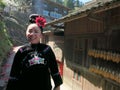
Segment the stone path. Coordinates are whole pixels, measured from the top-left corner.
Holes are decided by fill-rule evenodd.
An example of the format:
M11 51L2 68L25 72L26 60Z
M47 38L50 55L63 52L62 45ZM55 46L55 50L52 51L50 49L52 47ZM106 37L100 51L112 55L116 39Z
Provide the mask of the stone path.
M0 90L4 90L6 86L9 76L9 75L11 68L11 67L15 53L18 49L20 47L14 47L11 51L9 55L7 61L6 59L6 63L5 61L3 65L2 64L2 69L0 75Z

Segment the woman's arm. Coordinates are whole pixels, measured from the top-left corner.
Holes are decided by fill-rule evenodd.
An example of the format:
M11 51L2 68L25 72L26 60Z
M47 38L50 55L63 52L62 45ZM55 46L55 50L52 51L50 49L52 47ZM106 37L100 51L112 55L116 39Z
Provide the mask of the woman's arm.
M6 90L17 90L17 85L19 84L17 84L19 79L21 67L20 64L21 66L21 61L20 63L21 59L21 52L19 51L18 50L16 54L15 54L11 68L11 69L8 82L7 85Z
M49 61L49 66L52 78L54 82L55 86L55 90L60 90L60 86L63 82L59 72L58 66L55 55L50 46L49 49L49 50L47 54L47 57Z

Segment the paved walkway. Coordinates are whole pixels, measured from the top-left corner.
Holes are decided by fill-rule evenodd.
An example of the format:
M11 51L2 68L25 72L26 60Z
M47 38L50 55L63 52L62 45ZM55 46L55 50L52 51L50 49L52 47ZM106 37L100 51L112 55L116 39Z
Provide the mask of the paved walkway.
M64 83L60 86L60 90L73 90L65 83ZM52 81L51 79L52 83L53 88L54 86L53 79Z
M13 60L15 54L19 47L14 47L10 53L10 54L8 58L4 64L3 64L2 68L2 72L0 74L0 90L5 90L6 85L9 77L9 72L10 74L11 67ZM70 86L68 86L64 83L63 83L60 88L62 89L60 90L72 90L68 87ZM52 82L53 87L54 85L52 80Z
M5 60L7 61L3 63L2 68L0 75L0 90L4 90L5 87L9 77L9 72L10 74L11 67L15 53L19 47L14 47L10 53L7 60Z

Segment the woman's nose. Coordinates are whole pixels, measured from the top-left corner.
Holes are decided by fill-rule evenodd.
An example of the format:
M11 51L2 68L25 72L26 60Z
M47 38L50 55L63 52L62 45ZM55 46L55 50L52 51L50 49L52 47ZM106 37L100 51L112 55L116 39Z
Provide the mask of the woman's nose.
M36 33L35 32L31 32L28 34L32 35Z
M28 33L28 37L30 37L34 35L34 33Z

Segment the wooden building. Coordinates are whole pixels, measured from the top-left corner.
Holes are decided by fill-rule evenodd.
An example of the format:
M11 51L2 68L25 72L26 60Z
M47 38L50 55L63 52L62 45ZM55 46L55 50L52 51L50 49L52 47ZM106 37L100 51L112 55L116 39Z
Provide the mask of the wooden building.
M44 38L42 42L43 42L51 46L55 54L59 68L59 70L62 77L63 75L63 69L64 61L63 63L64 59L64 51L63 53L64 47L64 32L62 31L54 31L56 32L49 31L45 31L44 34Z
M96 0L96 1L84 6L75 12L72 13L59 19L53 21L49 23L46 24L49 26L54 26L59 28L60 24L58 23L63 23L64 25L64 48L62 48L64 55L64 56L63 79L65 83L69 85L71 88L71 90L120 90L120 38L120 1L118 0Z

